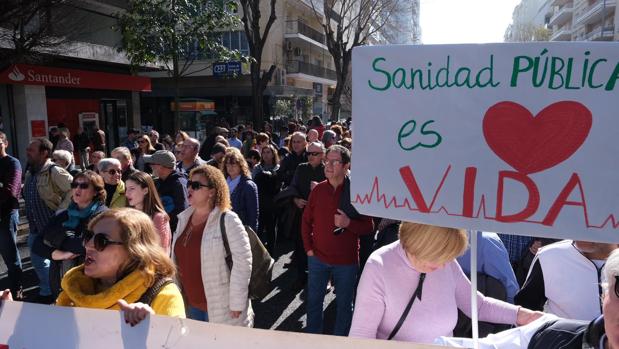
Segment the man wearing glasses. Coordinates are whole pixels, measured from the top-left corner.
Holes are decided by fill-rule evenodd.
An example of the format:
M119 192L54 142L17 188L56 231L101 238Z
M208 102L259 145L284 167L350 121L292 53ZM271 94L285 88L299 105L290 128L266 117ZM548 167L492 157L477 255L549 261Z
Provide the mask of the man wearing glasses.
M293 289L298 290L304 288L307 282L307 257L304 247L300 229L301 225L300 218L307 203L311 191L316 184L325 180L323 159L324 161L325 146L320 142L313 142L308 145L307 152L308 162L299 164L296 168L290 186L295 191L295 195L293 199L294 204L300 211L297 215L291 232L295 242L295 249L290 262L296 266L298 275L297 280L293 286Z
M336 321L333 335L347 336L352 320L353 297L359 266L359 236L373 232L373 223L370 217L361 215L354 219L348 217L346 213L340 209L340 200L343 192L345 178L350 168L351 155L349 150L339 145L333 145L326 151L325 170L325 176L327 180L317 184L311 193L302 218L302 233L305 250L308 258L307 323L306 332L322 334L323 330L323 306L327 283L332 275L336 294ZM342 228L343 232L334 235L335 228Z
M31 252L31 260L39 281L39 295L34 302L50 304L54 301L49 282L49 273L50 261L38 255L32 251L32 247L39 234L43 233L44 229L51 218L57 210L67 208L71 199L71 185L73 178L66 170L52 163L51 158L53 144L49 140L42 138L31 141L26 150L29 168L23 189L30 232L28 242Z

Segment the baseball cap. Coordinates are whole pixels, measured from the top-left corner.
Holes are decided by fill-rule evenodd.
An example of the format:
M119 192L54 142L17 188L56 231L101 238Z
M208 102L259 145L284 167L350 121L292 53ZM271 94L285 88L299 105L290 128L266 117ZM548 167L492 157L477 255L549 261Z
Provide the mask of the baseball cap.
M144 162L152 164L157 164L167 168L175 168L176 164L176 160L174 155L172 152L165 150L159 150L151 155L144 155Z

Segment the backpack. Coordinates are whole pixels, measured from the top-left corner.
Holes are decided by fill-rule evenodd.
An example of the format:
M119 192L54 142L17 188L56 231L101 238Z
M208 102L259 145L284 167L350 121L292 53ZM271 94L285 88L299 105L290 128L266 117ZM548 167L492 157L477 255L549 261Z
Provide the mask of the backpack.
M252 228L248 226L244 226L249 238L252 256L252 268L249 287L248 297L253 300L260 300L270 293L273 288L272 281L272 273L274 261ZM226 253L225 261L230 271L232 270L233 262L229 244L225 227L225 216L226 212L222 212L220 220L220 228L222 235L223 242Z

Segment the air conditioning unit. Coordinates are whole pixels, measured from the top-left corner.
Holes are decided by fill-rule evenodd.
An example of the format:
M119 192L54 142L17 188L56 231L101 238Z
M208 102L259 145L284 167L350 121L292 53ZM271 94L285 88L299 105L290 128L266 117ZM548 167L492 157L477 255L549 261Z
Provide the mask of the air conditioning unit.
M294 50L294 56L300 56L302 55L302 51L301 48L297 47L295 47Z

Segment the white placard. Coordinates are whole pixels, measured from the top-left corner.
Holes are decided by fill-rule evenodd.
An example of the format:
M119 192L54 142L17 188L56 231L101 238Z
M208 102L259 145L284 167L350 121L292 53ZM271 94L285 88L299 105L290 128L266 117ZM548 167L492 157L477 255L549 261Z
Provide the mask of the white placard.
M353 123L352 201L360 212L370 215L437 225L537 236L613 242L619 242L617 215L619 204L619 43L570 42L556 43L459 45L373 46L355 48L353 54Z
M0 347L7 344L9 348L88 348L92 349L127 348L135 349L148 348L226 348L315 349L326 348L358 349L389 348L430 349L439 347L402 342L353 339L352 338L244 328L161 316L151 316L135 327L125 324L119 311L49 306L18 302L3 302L0 308Z

